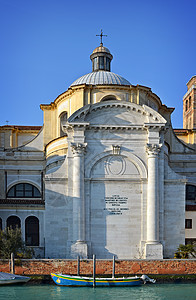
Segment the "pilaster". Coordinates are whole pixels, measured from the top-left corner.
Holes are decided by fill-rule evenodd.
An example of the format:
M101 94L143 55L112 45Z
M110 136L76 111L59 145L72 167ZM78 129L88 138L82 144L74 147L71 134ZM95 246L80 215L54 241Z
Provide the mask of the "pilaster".
M87 257L88 253L87 245L85 239L85 210L84 187L84 156L86 148L87 143L71 143L71 147L73 154L73 242L71 248L72 257L79 255L84 258Z
M147 144L146 150L148 155L148 181L147 204L147 238L145 250L145 257L149 259L158 258L162 258L163 254L162 244L160 244L159 239L159 201L158 192L159 182L158 157L160 150L160 144Z

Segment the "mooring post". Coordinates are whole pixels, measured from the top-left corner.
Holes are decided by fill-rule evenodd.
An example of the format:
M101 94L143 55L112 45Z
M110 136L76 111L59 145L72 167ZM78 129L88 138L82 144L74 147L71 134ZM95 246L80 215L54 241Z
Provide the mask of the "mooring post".
M115 275L115 256L113 256L113 271L112 276L114 279Z
M96 274L96 255L93 255L93 287L96 287L96 282L95 278Z
M79 277L80 273L80 256L77 256L77 274Z
M11 253L11 273L14 274L15 274L15 264L14 257L14 253Z

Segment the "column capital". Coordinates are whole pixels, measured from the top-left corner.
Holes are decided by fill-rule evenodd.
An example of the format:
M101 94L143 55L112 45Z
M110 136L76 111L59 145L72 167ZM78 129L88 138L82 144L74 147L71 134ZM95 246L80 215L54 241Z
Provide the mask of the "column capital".
M159 144L147 144L146 147L146 151L149 156L157 156L159 153L161 149L161 146L163 145Z
M87 143L71 143L71 147L72 149L73 155L80 156L84 154L86 150Z

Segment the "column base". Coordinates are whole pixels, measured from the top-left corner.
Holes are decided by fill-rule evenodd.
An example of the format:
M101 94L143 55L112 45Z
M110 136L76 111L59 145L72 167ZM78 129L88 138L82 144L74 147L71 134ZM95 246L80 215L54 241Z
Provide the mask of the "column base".
M74 243L72 243L71 248L71 257L73 258L77 258L77 256L80 256L82 258L88 258L88 246L86 242L82 241L78 241Z
M162 244L158 243L149 244L151 243L146 243L145 248L145 259L163 259L163 248Z

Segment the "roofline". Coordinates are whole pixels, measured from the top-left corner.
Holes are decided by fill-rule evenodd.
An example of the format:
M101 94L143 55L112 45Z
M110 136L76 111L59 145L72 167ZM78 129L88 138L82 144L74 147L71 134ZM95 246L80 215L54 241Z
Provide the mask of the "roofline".
M196 75L193 75L189 80L186 85L188 86L188 85L193 78L196 78Z
M1 127L0 125L0 129L4 129L9 130L9 129L22 130L29 130L38 131L43 127L41 126L33 126L35 125L31 126L27 125L28 126L24 125L2 125Z

